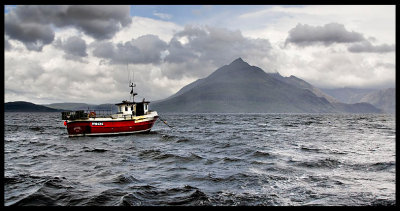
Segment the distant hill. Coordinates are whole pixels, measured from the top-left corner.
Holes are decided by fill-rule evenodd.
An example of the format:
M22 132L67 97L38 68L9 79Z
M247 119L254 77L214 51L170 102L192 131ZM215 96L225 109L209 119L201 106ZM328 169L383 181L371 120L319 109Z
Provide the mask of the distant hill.
M29 102L21 101L17 101L15 102L9 102L4 104L4 111L7 112L59 112L64 111L61 109L55 109L44 106L34 104Z
M5 106L5 112L60 112L65 111L88 110L94 110L100 113L103 111L105 113L109 113L110 108L111 109L113 114L117 112L117 106L113 104L104 104L96 105L81 103L56 103L44 105L37 105L33 103L29 102L21 101L17 101L15 102L9 102L4 104Z
M52 104L44 105L44 106L56 109L71 110L71 111L80 110L85 110L85 111L89 109L90 110L112 110L112 112L117 112L117 106L114 104L102 104L98 105L82 103L54 103Z
M89 107L94 105L92 105L84 103L54 103L52 104L48 104L42 105L51 108L57 109L70 110L85 110Z
M346 88L348 87L344 88L326 89L321 89L323 92L335 98L341 102L344 103L350 103L348 104L354 103L358 103L362 101L360 101L365 95L378 90L372 89L368 89L350 88Z
M283 77L278 74L270 74L255 66L251 66L240 58L238 58L230 64L219 68L207 77L196 81L184 87L175 94L168 98L150 104L150 108L162 112L190 112L209 113L230 112L235 113L239 112L248 113L337 113L341 112L362 113L377 113L381 111L370 104L354 105L341 103L304 81L293 76L289 77Z
M396 92L395 88L390 88L388 89L384 89L369 93L363 97L360 101L361 102L366 102L371 104L378 108L380 108L385 112L394 114L396 109Z
M321 89L322 91L344 103L367 103L371 104L377 108L381 109L385 113L395 113L396 99L395 88L391 88L379 90L373 89L368 89L346 88L339 88L337 89Z

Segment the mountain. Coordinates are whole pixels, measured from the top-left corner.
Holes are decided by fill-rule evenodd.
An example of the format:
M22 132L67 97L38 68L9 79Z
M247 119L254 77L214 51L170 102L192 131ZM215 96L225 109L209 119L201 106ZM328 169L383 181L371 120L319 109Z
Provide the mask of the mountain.
M161 112L217 113L222 112L235 113L239 112L248 113L322 113L357 112L374 113L381 111L370 104L354 105L346 105L338 102L333 98L325 99L326 94L304 81L293 76L289 77L285 77L275 74L268 74L258 67L250 65L239 58L228 65L225 65L215 71L207 77L196 81L184 87L175 94L166 99L150 104L150 108Z
M54 103L52 104L44 105L44 106L56 109L69 110L73 111L78 110L94 110L101 111L99 110L105 111L109 111L111 108L112 112L117 112L117 106L114 104L102 104L98 105L82 103Z
M395 113L396 98L395 95L395 88L391 88L379 90L373 89L368 89L346 88L340 88L336 89L322 89L322 91L344 103L367 103L371 104L377 108L381 109L385 113Z
M51 108L57 109L70 110L86 110L89 108L87 107L94 106L89 104L83 103L52 103L54 104L50 104L42 105Z
M389 88L387 89L380 90L373 92L369 93L363 97L360 101L361 102L366 102L371 104L378 108L382 109L385 113L390 113L394 114L396 109L396 97L395 88Z
M44 106L34 104L29 102L21 101L18 101L14 102L9 102L4 104L4 111L7 112L60 112L64 110L59 109L55 109Z
M292 75L289 77L284 77L282 76L278 73L268 73L275 78L284 82L303 89L307 89L314 93L315 95L319 97L323 97L329 101L331 103L338 103L341 101L339 101L333 97L325 93L319 89L315 87L303 80Z
M352 88L344 87L346 88L326 89L321 89L323 92L335 98L341 102L346 103L357 103L361 102L360 100L366 95L377 90L373 89L364 89Z

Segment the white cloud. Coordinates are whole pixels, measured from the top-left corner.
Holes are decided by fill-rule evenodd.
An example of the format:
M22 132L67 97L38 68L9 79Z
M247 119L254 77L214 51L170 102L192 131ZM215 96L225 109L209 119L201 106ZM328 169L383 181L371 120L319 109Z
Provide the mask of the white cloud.
M351 31L355 31L378 38L381 42L388 43L395 43L395 5L307 5L305 6L288 7L278 6L268 7L257 12L246 13L239 16L235 22L237 24L258 25L264 25L266 29L271 29L271 31L286 32L295 27L299 23L311 25L324 25L332 22L344 24L346 28ZM257 31L263 31L262 28L249 30L249 32L244 27L243 34L251 33L254 37ZM272 42L278 41L270 38ZM286 39L286 36L281 38L282 40ZM254 34L250 32L254 30Z
M172 15L166 13L162 13L155 11L154 10L153 15L154 15L162 19L167 20L171 19L172 17Z
M302 48L302 52L292 48L289 53L282 53L279 58L279 71L282 75L287 76L294 75L307 81L315 86L323 88L331 88L354 87L361 88L365 87L372 88L393 87L395 82L395 67L391 65L381 65L381 62L387 62L384 64L393 64L394 60L394 55L390 56L384 55L376 55L372 57L365 54L353 54L341 46L336 45L334 50L330 49L322 49L319 47L314 47Z
M141 17L136 16L132 18L132 22L129 26L124 28L117 33L112 40L114 43L125 42L132 40L144 35L153 34L157 35L160 39L168 43L176 32L183 29L183 27L171 22L152 19Z

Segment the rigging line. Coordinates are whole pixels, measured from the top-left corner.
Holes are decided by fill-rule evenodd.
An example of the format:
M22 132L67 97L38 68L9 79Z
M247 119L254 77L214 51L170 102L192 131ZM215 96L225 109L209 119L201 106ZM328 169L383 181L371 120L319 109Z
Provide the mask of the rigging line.
M169 127L173 129L173 127L169 125L167 125L169 124L165 121L159 116L159 119L165 124Z
M136 70L132 69L132 80L134 84L135 82L135 71Z
M128 75L129 83L130 86L131 80L130 71L129 70L129 66L128 65L130 64L127 64L127 71Z

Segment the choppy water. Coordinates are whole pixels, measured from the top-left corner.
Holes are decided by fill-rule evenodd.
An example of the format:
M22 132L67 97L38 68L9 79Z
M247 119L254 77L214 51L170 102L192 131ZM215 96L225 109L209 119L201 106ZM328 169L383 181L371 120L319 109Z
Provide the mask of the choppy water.
M168 114L160 116L175 128L173 130L158 120L150 134L107 137L86 137L68 138L66 129L59 113L10 113L5 114L4 159L4 195L5 205L190 205L365 205L395 205L395 117L387 115L313 114Z

